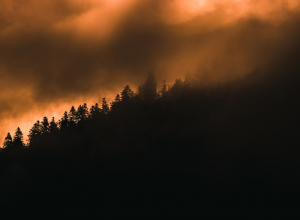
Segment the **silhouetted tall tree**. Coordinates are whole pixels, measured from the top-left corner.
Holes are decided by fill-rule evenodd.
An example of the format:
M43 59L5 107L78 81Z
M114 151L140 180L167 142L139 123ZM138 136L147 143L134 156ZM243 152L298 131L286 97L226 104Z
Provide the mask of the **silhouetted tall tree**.
M118 103L119 102L121 101L120 95L118 94L117 94L114 100L114 101Z
M66 129L69 125L68 115L67 111L65 111L63 117L61 118L60 125L61 130L62 129Z
M3 144L3 148L10 148L12 145L12 138L10 133L8 133Z
M23 138L23 134L20 128L18 127L16 131L15 132L14 139L13 137L12 147L15 149L23 148L24 146Z
M87 119L89 114L88 108L86 103L84 103L83 106L82 110L84 111L82 111L83 119Z
M45 134L49 132L49 125L48 118L46 117L44 117L42 123L41 122L42 126L42 133Z
M123 102L127 102L132 98L134 94L132 90L130 89L129 85L126 85L124 89L121 93L121 99Z
M95 105L90 108L89 117L91 119L95 119L99 118L101 113L101 108L100 110L99 106L97 102Z
M146 101L154 101L157 97L157 90L156 92L157 86L156 79L153 73L151 72L150 72L147 79L143 85L139 87L139 93L140 97Z
M36 137L41 135L43 131L43 127L39 120L33 125L34 126L30 129L28 137L29 139L29 143L32 144L32 142Z
M161 96L164 96L167 91L167 87L166 82L164 79L162 87L160 91Z
M57 122L56 124L55 120L53 116L52 119L50 123L49 129L50 133L53 133L59 130L58 127Z
M102 103L102 113L103 115L107 115L108 114L110 109L109 108L109 107L105 98L103 98Z
M118 94L117 94L114 100L111 104L111 110L115 110L121 101L120 95Z
M77 113L74 107L75 106L72 106L69 113L68 114L69 126L71 127L75 127L77 123Z
M83 105L79 105L77 112L77 117L78 121L81 121L87 119L89 115L89 111L88 110L87 105L85 102Z
M95 112L95 106L93 106L95 105L91 106L89 113L89 118L92 119L94 118Z

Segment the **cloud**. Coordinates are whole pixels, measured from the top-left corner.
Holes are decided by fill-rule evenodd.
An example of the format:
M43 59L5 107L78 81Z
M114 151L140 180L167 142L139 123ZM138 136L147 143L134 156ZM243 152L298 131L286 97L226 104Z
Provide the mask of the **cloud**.
M274 62L286 62L288 57L295 53L293 46L298 45L299 9L299 2L291 0L287 1L229 0L208 1L150 0L145 1L129 0L110 0L104 1L92 0L84 1L78 0L14 1L4 0L0 12L0 103L0 116L7 119L0 122L2 133L15 128L19 123L24 124L26 128L36 120L45 115L49 116L62 114L66 107L84 102L97 102L104 96L111 98L127 84L135 88L142 83L150 70L154 70L159 82L165 79L169 82L190 72L200 74L204 84L210 85L240 78L258 69L266 71L271 68Z

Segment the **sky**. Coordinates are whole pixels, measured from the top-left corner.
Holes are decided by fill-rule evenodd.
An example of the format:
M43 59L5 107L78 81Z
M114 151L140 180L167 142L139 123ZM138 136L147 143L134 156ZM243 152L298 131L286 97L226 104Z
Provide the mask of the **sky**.
M0 12L0 143L8 132L13 132L19 125L26 136L33 123L45 116L60 119L65 111L69 111L72 105L76 106L87 102L89 107L105 97L110 101L128 84L134 90L144 82L149 72L154 71L159 87L164 79L170 84L177 78L184 78L186 73L198 74L205 86L216 85L242 78L256 71L266 72L274 69L274 63L282 63L282 69L295 54L295 48L299 48L300 4L298 0L145 0L47 0L40 1L31 0L2 0Z

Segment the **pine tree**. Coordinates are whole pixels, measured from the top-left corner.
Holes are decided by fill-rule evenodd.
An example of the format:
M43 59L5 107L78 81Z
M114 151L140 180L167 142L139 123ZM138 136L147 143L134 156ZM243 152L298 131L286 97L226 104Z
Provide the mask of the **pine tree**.
M89 113L88 108L86 103L84 103L83 106L82 110L83 118L83 119L87 119L89 115Z
M95 105L90 108L89 118L92 119L98 119L100 117L101 113L102 110L100 109L98 103L95 104Z
M139 87L138 89L138 93L139 97L143 99L148 102L150 102L154 101L157 97L157 90L156 92L157 86L156 79L153 73L151 72L150 72L147 79L144 84Z
M98 103L95 104L94 113L94 117L97 121L101 116L101 109L99 107Z
M10 148L12 145L12 138L10 133L8 133L3 144L3 148Z
M105 98L103 98L102 103L102 113L103 115L107 115L108 114L110 109L109 108L109 107Z
M153 72L149 73L148 77L145 83L144 82L143 91L143 95L145 100L148 101L152 101L156 99L157 97L157 90L156 92L157 86L156 79L153 73L151 73Z
M114 102L118 103L119 102L121 101L120 95L118 94L117 94L114 100Z
M63 116L60 121L60 128L63 129L67 128L69 125L68 117L68 113L65 111Z
M121 95L117 94L114 100L111 104L111 110L116 109L116 106L118 106L121 100L120 96Z
M95 105L91 106L89 113L89 118L92 119L94 118L95 114L95 106L93 106Z
M160 91L161 96L164 96L167 91L167 87L166 82L164 79L162 87Z
M85 102L83 105L79 105L77 112L77 116L78 122L84 120L86 120L88 118L89 114L88 107L87 109L87 105Z
M33 125L34 126L30 129L28 137L29 138L29 142L32 143L32 142L36 137L41 135L43 131L43 129L42 125L39 120Z
M70 127L76 127L77 123L77 113L74 107L75 106L72 106L68 114L68 119Z
M121 93L121 99L123 102L127 102L132 98L134 94L132 90L130 89L129 85L126 85L124 89Z
M99 114L101 112L101 108L100 110L99 106L97 102L95 105L95 110L96 114Z
M48 118L46 117L44 117L42 123L41 122L42 126L42 133L44 134L49 133L49 125Z
M15 132L14 139L13 137L12 147L15 149L23 148L24 147L23 138L23 134L20 128L18 127L16 131Z
M52 119L50 123L49 129L50 133L54 133L54 132L58 131L58 126L56 122L55 121L54 117L52 117Z

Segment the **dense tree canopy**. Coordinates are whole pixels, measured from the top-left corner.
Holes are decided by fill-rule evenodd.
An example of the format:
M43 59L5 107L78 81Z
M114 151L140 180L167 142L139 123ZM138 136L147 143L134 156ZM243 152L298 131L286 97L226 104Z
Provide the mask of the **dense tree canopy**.
M3 144L3 148L10 148L11 147L13 142L12 143L12 138L10 133L8 133Z

